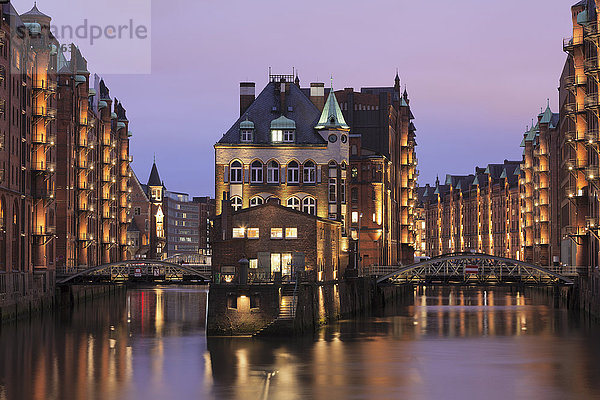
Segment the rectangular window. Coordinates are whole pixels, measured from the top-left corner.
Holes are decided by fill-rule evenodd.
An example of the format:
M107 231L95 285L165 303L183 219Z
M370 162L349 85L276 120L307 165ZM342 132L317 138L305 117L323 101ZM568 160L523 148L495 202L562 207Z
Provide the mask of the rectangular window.
M259 239L259 228L248 228L247 231L247 238L250 239Z
M277 253L271 253L270 257L271 259L270 267L271 269L271 273L278 272L282 271L281 270L281 254Z
M289 227L291 228L286 228L285 233L285 235L286 239L297 239L298 237L298 235L297 228L293 228Z
M245 143L252 142L252 130L241 130L241 142L247 142Z
M337 200L337 189L336 178L330 178L329 181L329 202L334 204Z
M275 143L281 143L283 140L283 131L281 130L271 130L271 134L272 142Z
M359 217L359 213L357 211L353 211L351 217L351 222L354 223L358 223Z
M140 207L136 207L134 210L134 215L140 215L141 213L141 209Z
M271 228L271 239L282 239L283 237L283 228Z
M346 203L346 194L345 179L341 179L340 182L340 201L342 204Z
M292 254L290 253L285 253L281 254L281 259L282 275L291 275L292 269Z
M250 259L249 262L249 268L252 269L257 269L258 267L258 259Z
M232 234L233 238L244 238L245 236L245 229L243 228L233 228L233 232Z
M283 141L286 142L295 142L295 131L291 130L286 130L284 131L283 132Z

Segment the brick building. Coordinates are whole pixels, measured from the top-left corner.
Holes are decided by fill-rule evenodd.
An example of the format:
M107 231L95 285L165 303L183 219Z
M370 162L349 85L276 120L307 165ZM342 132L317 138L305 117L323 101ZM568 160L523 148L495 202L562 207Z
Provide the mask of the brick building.
M199 209L199 254L207 261L204 263L210 263L212 252L210 241L210 235L212 226L211 219L215 214L215 199L208 196L204 196L202 197L194 197L192 201L198 203Z
M351 235L354 242L354 254L359 248L363 266L412 264L416 237L414 213L416 198L415 190L418 173L417 166L414 118L409 105L410 101L406 89L402 94L400 86L400 78L396 75L394 87L363 88L357 93L351 87L335 93L348 125L350 125L350 201Z
M503 164L490 164L485 168L476 168L475 173L467 176L447 175L443 185L437 179L435 187L426 185L420 198L425 216L426 228L425 232L426 254L432 256L457 252L473 251L522 260L523 254L520 237L520 191L519 182L521 161L511 161L505 160Z
M260 205L272 198L283 205L318 217L340 222L341 226L340 237L344 266L348 264L347 211L346 201L349 154L348 126L332 90L327 97L323 83L312 83L310 89L301 89L298 78L291 75L269 75L269 83L255 99L255 83L242 83L240 89L240 117L215 145L215 175L216 215L221 214L222 199L229 198L234 210Z
M227 278L238 267L240 259L247 259L249 263L249 270L251 277L267 280L272 279L274 273L280 272L284 281L292 276L293 270L307 271L319 281L328 281L340 278L346 269L341 262L340 240L341 236L341 222L285 207L272 200L257 206L235 210L226 199L221 206L222 213L214 218L212 237L213 252L219 256L213 259L213 272Z

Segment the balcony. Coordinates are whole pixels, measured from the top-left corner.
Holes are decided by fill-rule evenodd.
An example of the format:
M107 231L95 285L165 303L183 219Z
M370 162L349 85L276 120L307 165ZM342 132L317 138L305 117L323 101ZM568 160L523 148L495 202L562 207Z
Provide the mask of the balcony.
M587 76L585 75L579 75L581 76L575 75L570 75L572 76L567 76L564 81L564 83L566 87L570 87L585 86L587 82Z
M110 173L104 172L101 175L101 180L106 183L111 182L113 180Z
M565 114L569 115L578 113L584 111L576 104L578 103L568 103L564 105L564 110Z
M78 240L81 241L93 241L94 239L94 238L93 234L87 233L80 233L78 236Z
M585 108L586 109L598 109L600 106L600 98L598 94L599 93L592 93L585 96L584 104Z
M105 137L101 140L102 145L106 147L111 147L113 145L113 141L111 137L109 136Z
M563 235L566 236L583 236L587 235L587 231L585 227L581 226L567 226L563 228Z
M82 212L93 212L94 210L94 205L88 202L80 202L78 206L78 210Z
M32 136L32 142L35 144L52 146L55 145L56 141L56 134L44 133L34 133Z
M600 170L598 166L589 166L585 168L586 178L589 181L595 181L599 179L600 177Z
M54 173L56 167L54 163L50 163L43 161L39 162L32 162L31 165L32 170L45 173Z
M52 200L55 198L55 190L46 188L42 188L33 192L33 197L37 199L41 199Z
M37 91L43 91L49 93L55 93L57 89L57 84L55 81L41 80L39 81L34 81L33 84L33 89Z
M34 226L32 230L33 230L33 235L38 236L52 236L56 234L56 227L54 226Z
M588 129L585 134L585 140L587 144L591 145L596 144L599 140L599 132L597 128L595 129Z
M597 23L589 23L584 25L583 29L584 33L586 39L592 39L599 38L600 34Z
M599 220L598 218L588 217L586 219L586 228L595 230L600 228Z
M571 37L563 38L563 51L567 52L571 52L575 47L581 45L583 42L583 37L581 36L577 36L575 37Z
M589 58L585 59L584 64L584 70L585 74L595 74L599 72L600 71L600 67L598 63L598 58L596 57L591 57L593 58Z
M79 190L86 191L93 190L93 185L91 185L86 181L80 181L78 187Z
M32 110L34 117L48 119L48 120L55 119L56 117L57 111L55 108L51 107L33 107L33 110Z
M581 169L585 168L587 163L585 160L577 159L570 159L566 161L565 162L565 168L570 171L578 170Z
M115 219L116 217L116 216L115 212L106 212L102 213L102 218L105 219Z
M579 141L584 140L585 136L575 130L571 130L564 133L564 137L567 142Z
M583 197L585 195L585 191L583 188L578 190L576 186L568 186L564 188L564 192L566 197L571 199L579 197Z

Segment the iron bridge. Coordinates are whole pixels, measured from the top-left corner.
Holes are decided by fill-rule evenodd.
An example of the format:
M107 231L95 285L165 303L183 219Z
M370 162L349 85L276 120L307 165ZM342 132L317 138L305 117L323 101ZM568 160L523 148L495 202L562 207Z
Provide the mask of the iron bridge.
M436 257L403 267L384 267L388 271L378 275L377 284L387 281L399 284L449 284L453 283L472 284L489 284L518 283L532 285L573 285L574 281L561 273L517 260L478 253L454 253Z
M161 282L166 283L171 282L196 281L210 281L211 277L210 268L199 268L157 260L127 260L89 268L57 280L57 284L68 284L88 282L110 282L117 283L129 281L134 281Z

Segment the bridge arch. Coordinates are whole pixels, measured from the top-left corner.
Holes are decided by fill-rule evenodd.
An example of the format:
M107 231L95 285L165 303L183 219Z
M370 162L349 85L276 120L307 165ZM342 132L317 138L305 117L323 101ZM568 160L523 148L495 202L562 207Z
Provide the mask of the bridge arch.
M110 277L111 281L118 280L127 280L130 276L134 276L138 268L141 277L180 277L187 276L198 277L210 281L211 277L209 273L195 269L185 265L158 260L127 260L118 262L92 267L57 281L57 284L63 284L72 283L84 277Z
M539 266L508 258L489 255L482 253L454 253L439 256L403 267L377 278L377 284L390 280L403 283L424 283L436 279L449 282L458 282L501 283L516 282L536 284L559 284L570 285L575 284L573 280L561 274Z

